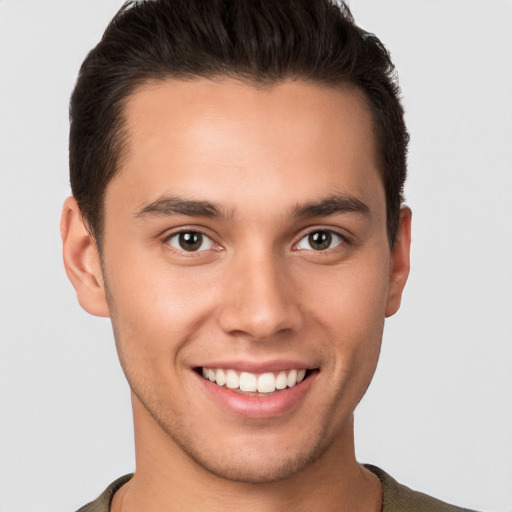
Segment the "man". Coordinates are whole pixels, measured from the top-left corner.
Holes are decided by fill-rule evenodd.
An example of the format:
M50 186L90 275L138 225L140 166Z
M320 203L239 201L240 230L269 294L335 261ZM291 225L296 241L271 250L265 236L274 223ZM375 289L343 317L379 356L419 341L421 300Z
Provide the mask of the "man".
M71 102L70 169L73 195L64 205L61 224L65 266L83 308L91 314L111 317L121 364L132 390L137 465L135 474L115 481L98 500L80 509L84 511L265 510L388 511L417 510L461 510L405 488L378 468L359 465L354 456L353 413L370 382L378 360L384 320L398 310L409 269L411 211L402 204L408 138L390 58L378 39L356 27L346 6L323 0L217 0L152 0L125 5L84 62Z

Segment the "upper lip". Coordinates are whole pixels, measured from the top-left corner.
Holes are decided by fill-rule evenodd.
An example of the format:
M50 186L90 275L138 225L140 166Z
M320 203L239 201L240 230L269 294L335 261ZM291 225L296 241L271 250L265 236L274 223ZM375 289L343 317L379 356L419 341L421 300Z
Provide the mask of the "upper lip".
M255 361L225 360L220 361L220 360L208 362L195 366L198 368L223 369L231 369L242 372L256 373L257 374L268 372L277 372L295 369L313 369L317 367L304 361L294 360L281 360Z

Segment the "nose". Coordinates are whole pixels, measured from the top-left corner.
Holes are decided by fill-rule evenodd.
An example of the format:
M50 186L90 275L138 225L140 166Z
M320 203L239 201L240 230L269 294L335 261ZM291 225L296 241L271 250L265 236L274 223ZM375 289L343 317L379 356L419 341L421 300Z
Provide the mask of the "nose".
M236 261L231 261L226 275L224 295L219 314L219 322L222 329L229 334L257 340L266 340L276 335L299 331L303 323L303 317L294 288L290 274L287 270L285 261L279 261L271 252L264 254L253 254L251 256L241 257Z

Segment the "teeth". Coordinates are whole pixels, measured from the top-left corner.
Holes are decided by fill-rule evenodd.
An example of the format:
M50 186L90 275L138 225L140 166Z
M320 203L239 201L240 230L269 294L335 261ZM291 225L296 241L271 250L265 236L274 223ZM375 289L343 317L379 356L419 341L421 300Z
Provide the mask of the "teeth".
M274 392L276 387L275 384L275 377L273 373L264 373L258 377L257 386L257 391L261 393L267 393Z
M286 372L282 371L277 376L275 382L275 387L280 390L285 389L287 386L287 377Z
M296 385L297 381L297 371L295 370L291 370L288 375L287 378L287 386L290 387Z
M276 374L268 372L259 375L248 372L237 373L234 369L220 369L202 368L202 373L203 377L220 386L225 386L230 389L239 389L243 392L274 393L277 390L281 390L287 387L292 387L304 380L306 373L306 369L292 369L287 372L283 371Z
M224 386L225 383L226 385L226 376L225 372L221 369L220 369L215 372L215 379L216 383L220 386Z
M238 374L233 370L227 370L226 375L226 387L232 389L240 388L239 387L240 383L240 380Z
M257 377L253 374L245 372L240 373L240 390L247 392L253 392L257 391Z

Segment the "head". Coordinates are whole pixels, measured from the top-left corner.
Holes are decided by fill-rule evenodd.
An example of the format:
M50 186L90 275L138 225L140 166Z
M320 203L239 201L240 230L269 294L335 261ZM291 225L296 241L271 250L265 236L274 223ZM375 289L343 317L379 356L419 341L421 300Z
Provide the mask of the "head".
M324 0L153 1L126 4L83 64L71 106L71 173L74 198L66 203L62 223L65 264L83 307L91 313L111 317L120 359L132 391L136 436L141 449L138 468L151 452L151 466L167 467L164 460L180 461L180 472L199 468L224 479L267 483L292 477L328 459L335 466L353 457L351 415L367 388L376 367L385 317L396 313L409 269L409 210L400 208L407 138L389 57L378 40L355 26L346 7Z
M378 38L356 26L347 5L333 0L289 0L277 2L270 0L215 1L207 0L146 0L127 2L108 26L101 41L89 54L82 65L70 107L70 174L72 190L84 217L101 250L105 189L120 168L123 155L127 151L124 109L131 94L145 83L171 78L188 81L199 78L231 77L256 86L266 86L291 79L339 87L350 85L361 91L371 112L380 172L386 196L387 228L390 245L394 242L398 227L406 170L406 157L408 138L393 65L388 53Z

